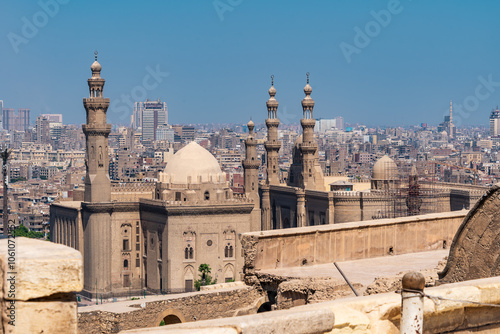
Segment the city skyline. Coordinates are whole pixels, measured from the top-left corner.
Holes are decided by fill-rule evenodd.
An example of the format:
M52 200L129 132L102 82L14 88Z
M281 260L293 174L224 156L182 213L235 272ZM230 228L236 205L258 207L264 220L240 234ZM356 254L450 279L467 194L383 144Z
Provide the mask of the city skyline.
M48 0L27 4L9 3L4 6L10 15L0 23L5 66L0 91L5 108L30 108L34 119L41 114L63 114L66 123L84 123L85 113L80 101L88 90L77 78L84 76L95 49L99 51L99 60L105 69L102 74L107 81L105 92L111 100L108 116L111 124L129 125L134 102L160 99L168 104L171 123L246 123L251 117L257 124L264 121L266 96L271 74L275 74L276 99L281 103L277 114L283 124L298 124L301 115L300 106L306 71L310 72L316 107L315 118L344 117L346 123L360 123L368 125L416 125L422 123L437 125L448 110L449 99L454 101L454 120L457 125L488 125L489 113L500 99L500 77L494 60L499 48L494 37L496 10L500 5L490 1L476 3L396 1L313 3L302 6L300 2L275 3L232 1L199 2L195 7L173 2L138 5L123 1L119 7L90 1L83 3ZM89 17L100 23L95 27L88 25ZM151 19L152 10L159 16L157 20Z

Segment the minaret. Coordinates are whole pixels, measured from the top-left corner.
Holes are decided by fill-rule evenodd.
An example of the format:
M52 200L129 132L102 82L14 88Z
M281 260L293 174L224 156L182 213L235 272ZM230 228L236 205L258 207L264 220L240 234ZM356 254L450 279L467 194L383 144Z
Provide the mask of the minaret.
M316 141L314 139L314 127L316 122L313 116L314 101L311 97L312 89L309 83L309 73L307 73L307 83L304 89L305 97L302 101L303 117L301 120L301 125L303 129L303 133L302 142L300 146L301 156L302 154L302 171L303 189L316 189L315 180L315 155L318 149Z
M453 117L452 113L453 115L452 104L452 100L450 100L450 110L449 115L450 119L449 120L451 124L453 121Z
M254 130L254 123L250 120L247 125L248 126L249 134L245 142L245 159L243 160L244 176L244 188L245 194L247 198L251 198L255 204L255 208L260 208L260 201L258 191L258 171L260 163L257 157L257 141L255 137Z
M278 153L282 144L278 140L278 132L279 120L277 117L278 102L275 98L276 90L274 87L274 74L271 77L272 80L269 92L270 97L266 104L268 111L268 117L266 120L266 125L268 129L267 140L265 143L267 166L267 185L277 185L280 183L279 178L279 172Z
M453 123L453 115L452 102L450 99L450 103L449 120L449 125L448 130L449 138L454 138L455 136L456 129L454 124Z
M90 97L83 99L83 104L86 110L86 124L81 126L86 137L86 170L84 200L86 202L111 202L110 187L109 168L108 145L108 136L112 126L106 122L106 112L110 103L109 98L103 98L103 87L105 83L104 79L100 77L101 66L97 61L97 50L95 53L95 61L91 66L92 76L88 81Z

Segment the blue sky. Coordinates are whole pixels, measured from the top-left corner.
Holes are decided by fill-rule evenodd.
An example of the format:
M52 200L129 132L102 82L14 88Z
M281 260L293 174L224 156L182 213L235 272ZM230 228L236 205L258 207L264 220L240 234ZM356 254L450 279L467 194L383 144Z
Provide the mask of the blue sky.
M81 100L88 95L87 81L95 49L99 50L99 60L106 83L104 95L113 101L108 113L108 123L129 125L132 96L167 101L170 123L247 122L250 117L256 122L263 122L267 114L265 105L271 74L275 75L276 97L280 103L278 114L284 123L298 122L301 117L301 105L306 72L310 72L313 97L316 102L314 117L329 118L342 115L347 122L371 125L408 125L441 122L451 99L456 106L455 119L458 124L487 124L490 109L500 103L499 23L500 1L426 1L422 0L360 1L271 1L251 0L165 1L110 1L43 0L37 1L3 1L0 13L0 97L7 108L31 107L33 121L39 113L63 113L65 123L84 123L86 115Z

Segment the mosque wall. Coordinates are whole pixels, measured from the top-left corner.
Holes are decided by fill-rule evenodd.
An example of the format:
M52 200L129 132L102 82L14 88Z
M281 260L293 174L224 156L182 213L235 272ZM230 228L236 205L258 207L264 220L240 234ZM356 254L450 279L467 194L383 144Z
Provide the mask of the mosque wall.
M240 204L200 206L169 206L161 202L141 200L141 224L148 246L144 257L145 265L144 272L147 288L158 291L177 292L191 291L195 280L199 279L198 266L205 263L211 267L211 276L221 282L229 280L240 280L243 276L243 264L242 249L239 237L241 233L252 231L252 218L251 214L253 207L252 203Z
M112 232L111 239L111 246L108 248L111 253L111 279L112 291L118 294L128 294L130 290L138 291L143 287L141 277L141 241L140 217L138 207L139 206L135 205L126 211L114 211L111 216L111 228Z
M328 196L328 192L320 191L310 191L306 190L305 195L305 202L306 222L307 226L319 225L323 225L328 224L328 211L329 207Z

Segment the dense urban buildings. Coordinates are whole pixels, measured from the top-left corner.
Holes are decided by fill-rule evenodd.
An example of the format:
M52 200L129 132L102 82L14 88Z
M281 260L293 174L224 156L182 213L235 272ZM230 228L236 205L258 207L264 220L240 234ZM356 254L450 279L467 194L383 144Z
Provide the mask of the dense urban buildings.
M348 129L329 128L315 135L314 102L308 75L302 102L301 135L290 128L279 127L277 91L272 82L267 103L267 119L259 131L251 120L245 127L210 132L190 126L173 126L175 141L136 138L134 130L121 128L115 133L105 118L109 100L103 96L104 79L100 77L101 65L96 61L91 66L92 76L88 81L90 97L83 99L88 121L82 127L86 142L84 181L72 190L72 198L52 204L50 208L51 240L76 248L83 254L85 279L84 294L89 297L140 294L142 290L171 292L192 291L198 266L205 263L210 265L219 281L241 280L243 276L242 246L237 236L245 232L331 224L432 213L470 208L487 187L476 185L487 178L478 169L482 161L482 153L476 149L478 143L470 143L470 150L466 146L453 166L451 145L459 145L452 137L421 128L405 129L401 128L371 129L361 125ZM462 179L447 168L455 167L471 179ZM451 114L446 120L450 133L454 133ZM49 171L48 179L56 176Z

